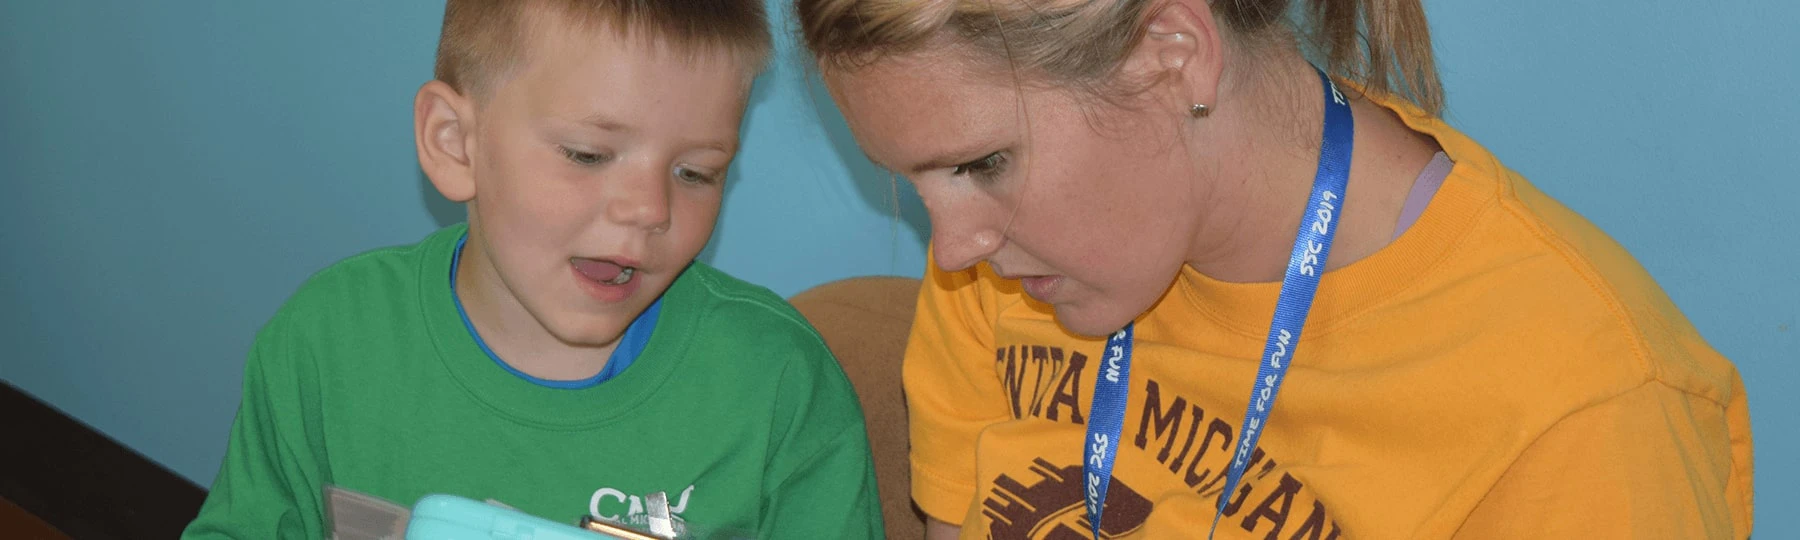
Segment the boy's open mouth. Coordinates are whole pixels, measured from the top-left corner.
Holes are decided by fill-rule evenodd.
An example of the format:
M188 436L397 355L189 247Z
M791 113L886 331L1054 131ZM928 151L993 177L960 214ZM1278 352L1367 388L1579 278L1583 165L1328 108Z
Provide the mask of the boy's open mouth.
M637 271L635 267L621 265L611 261L599 259L574 258L570 260L576 271L594 282L611 285L623 285L629 282Z

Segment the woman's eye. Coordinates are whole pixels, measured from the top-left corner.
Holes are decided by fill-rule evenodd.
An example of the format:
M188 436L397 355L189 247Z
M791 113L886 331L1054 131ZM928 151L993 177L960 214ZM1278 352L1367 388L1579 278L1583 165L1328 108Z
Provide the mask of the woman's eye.
M596 165L610 161L611 156L603 153L586 152L574 150L560 145L559 148L565 156L570 161L580 165Z
M710 185L718 182L718 176L695 169L684 166L678 166L675 170L675 176L680 180L692 184Z
M1007 161L1005 155L1000 152L994 152L976 160L958 165L953 170L953 175L959 176L971 174L982 178L992 178L1002 172Z

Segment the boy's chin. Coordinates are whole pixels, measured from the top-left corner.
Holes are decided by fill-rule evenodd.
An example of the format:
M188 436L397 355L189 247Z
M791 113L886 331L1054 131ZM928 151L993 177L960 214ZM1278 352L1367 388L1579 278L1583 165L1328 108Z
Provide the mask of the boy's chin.
M615 344L621 337L633 319L623 318L616 320L594 320L596 317L572 317L568 320L553 322L545 325L546 330L555 338L567 345L581 347L603 347Z
M611 346L619 340L627 329L662 291L647 284L644 289L637 292L632 299L612 306L603 312L597 313L576 308L563 308L550 313L537 313L537 322L552 336L566 345L584 347L600 347Z

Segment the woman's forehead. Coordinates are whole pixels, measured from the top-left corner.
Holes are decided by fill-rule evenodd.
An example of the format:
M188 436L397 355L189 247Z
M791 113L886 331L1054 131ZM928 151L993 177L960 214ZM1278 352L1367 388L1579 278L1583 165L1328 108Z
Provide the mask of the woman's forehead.
M905 175L940 158L968 150L964 146L999 137L1021 121L1020 88L974 82L951 65L922 63L915 59L895 58L893 62L883 60L855 69L834 69L823 72L826 84L853 133L871 159L891 170Z

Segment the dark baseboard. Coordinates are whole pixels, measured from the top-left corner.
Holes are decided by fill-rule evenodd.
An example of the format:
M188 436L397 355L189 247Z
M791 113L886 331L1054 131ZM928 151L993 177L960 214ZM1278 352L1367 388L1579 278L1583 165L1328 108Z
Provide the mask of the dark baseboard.
M0 381L0 491L1 496L76 539L175 539L196 514L206 495L206 490L6 382Z

